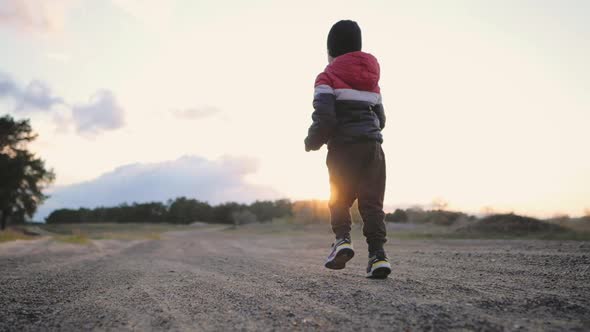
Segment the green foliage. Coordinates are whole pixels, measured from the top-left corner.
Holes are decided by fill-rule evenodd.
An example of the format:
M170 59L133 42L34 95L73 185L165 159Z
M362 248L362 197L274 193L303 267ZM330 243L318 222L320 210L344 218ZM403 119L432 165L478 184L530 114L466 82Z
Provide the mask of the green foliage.
M46 219L47 224L70 223L161 223L188 224L199 221L204 222L230 224L257 221L267 222L273 219L292 215L290 200L264 201L258 201L249 205L230 202L213 206L206 202L184 197L180 197L163 204L158 202L125 204L114 207L99 207L92 209L85 208L73 209L59 209L52 212Z
M167 221L172 223L187 224L197 221L204 221L211 220L213 215L213 207L207 203L199 201L195 199L188 199L184 197L179 197L173 201L169 201L169 207L167 213Z
M254 223L258 221L256 215L247 209L239 211L233 212L232 216L234 223L235 226L247 224L252 223Z
M551 223L534 218L514 214L510 213L511 214L498 214L486 217L458 230L463 233L476 233L499 234L516 235L520 236L529 234L540 233L555 233L564 232L567 230L560 225Z
M25 217L32 217L38 206L48 197L41 192L54 180L55 176L52 171L46 169L43 161L27 150L27 144L37 138L33 132L28 120L15 121L10 115L0 117L0 207L1 223L0 228L4 229L8 219L24 221Z
M257 201L251 204L248 208L256 217L259 221L270 221L274 219L293 215L292 214L292 203L286 199L271 201Z
M408 216L406 212L404 210L400 209L396 209L393 213L387 213L385 217L385 221L392 222L396 222L403 223L408 222Z
M233 202L228 202L230 203L225 203L218 205L214 207L213 212L212 221L225 224L234 224L234 213L243 210L248 206Z
M471 221L476 219L475 217L467 215L467 214L460 212L441 210L423 210L419 208L412 208L404 210L397 209L392 213L386 214L385 220L391 222L406 222L420 224L427 223L444 226L450 226L461 220L466 220Z
M135 203L131 205L123 204L116 207L100 207L93 209L81 208L76 210L70 209L59 209L52 212L46 219L46 223L86 223L109 222L123 223L142 222L146 222L150 223L161 222L167 215L167 209L164 204L157 202L150 202L148 203Z
M175 228L198 221L217 224L240 225L256 222L268 222L263 228L269 232L278 232L288 226L296 230L307 224L329 223L330 217L328 202L320 200L308 200L292 202L287 200L267 201L258 201L248 205L232 202L214 205L194 199L179 197L164 204L156 202L95 208L63 209L53 211L46 220L47 224L42 227L58 233L62 226L66 229L85 229L81 234L101 234L98 238L136 238L137 228L144 228L142 237L153 235L157 237L158 230L150 227ZM570 218L557 221L552 219L543 221L513 214L494 215L483 218L479 218L460 212L440 210L423 210L419 208L412 208L405 210L399 209L385 216L386 221L397 223L407 222L414 225L390 225L395 229L390 235L399 238L510 238L516 237L573 240L587 240L590 236L589 227L590 217ZM354 222L362 222L357 209L353 206L351 213ZM127 229L122 236L120 231L112 232L113 227Z

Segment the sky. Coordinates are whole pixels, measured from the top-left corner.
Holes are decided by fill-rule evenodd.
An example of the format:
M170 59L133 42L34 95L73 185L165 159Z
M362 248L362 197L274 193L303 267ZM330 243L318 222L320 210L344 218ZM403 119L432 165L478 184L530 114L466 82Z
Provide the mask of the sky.
M127 201L162 200L184 195L216 203L231 200L248 201L286 197L291 199L328 198L329 188L324 149L306 154L303 143L311 120L314 79L327 66L326 39L331 25L341 19L357 20L363 32L363 50L378 57L381 67L381 87L388 123L383 132L388 175L385 203L388 209L446 201L450 208L472 212L497 211L548 217L559 214L582 215L590 206L590 61L590 1L474 1L310 1L76 0L0 0L0 113L29 119L40 138L30 147L58 174L49 199L40 211L41 218L57 207L92 206Z

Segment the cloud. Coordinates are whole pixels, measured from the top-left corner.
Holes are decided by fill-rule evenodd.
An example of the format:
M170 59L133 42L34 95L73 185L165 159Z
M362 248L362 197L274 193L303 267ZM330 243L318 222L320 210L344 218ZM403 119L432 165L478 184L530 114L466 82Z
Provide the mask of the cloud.
M17 107L17 110L37 109L42 110L50 110L54 106L64 103L63 99L59 97L54 96L49 86L45 83L41 81L36 80L31 82L27 85L23 91L20 99L20 103Z
M52 31L61 30L64 25L66 14L77 0L2 0L0 3L0 25L10 26L25 30L36 31Z
M7 74L6 73L0 72L0 97L11 97L18 96L19 94L19 90L16 84L12 78Z
M120 128L124 125L124 111L119 105L113 93L107 90L101 90L92 97L87 104L76 105L72 109L72 117L78 133L82 133L95 134L105 130L112 130Z
M198 119L216 115L221 113L221 110L215 107L209 106L203 106L205 107L174 110L171 113L175 116L182 119Z
M15 103L15 111L48 111L57 105L64 104L63 99L54 95L50 87L44 82L37 80L32 81L23 88L22 88L7 74L0 72L0 98L11 98Z
M113 92L106 90L98 90L87 103L71 106L61 97L55 95L47 84L38 80L34 80L22 87L7 74L0 71L0 98L8 99L14 102L14 112L23 112L53 111L53 120L59 132L66 132L73 124L79 134L94 135L103 131L119 129L124 125L124 110L118 102ZM58 109L54 106L65 106Z
M216 204L229 201L250 202L259 199L275 199L280 197L278 192L270 188L251 184L244 180L247 175L256 172L258 166L257 161L247 158L226 157L218 160L212 161L196 156L185 156L173 161L167 161L156 163L138 163L122 166L95 179L90 181L59 188L50 193L51 197L41 206L36 218L45 218L53 209L64 208L92 207L103 206L114 206L126 202L135 202L162 201L181 196L190 197Z

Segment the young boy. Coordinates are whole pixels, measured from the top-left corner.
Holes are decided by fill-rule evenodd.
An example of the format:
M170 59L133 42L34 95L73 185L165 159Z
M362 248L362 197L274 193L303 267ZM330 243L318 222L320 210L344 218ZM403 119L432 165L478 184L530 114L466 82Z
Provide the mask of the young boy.
M336 237L325 265L328 269L343 269L345 265L354 255L350 236L351 226L350 209L356 199L363 222L363 233L368 244L369 262L367 269L367 278L385 278L391 273L391 267L383 248L386 238L383 207L386 171L384 154L381 145L383 141L381 131L385 125L385 117L379 87L380 68L376 57L361 51L362 45L361 30L355 21L343 20L334 24L328 35L328 66L318 76L315 83L313 122L309 129L305 144L306 151L319 150L324 143L328 145L327 165L329 172L331 188L330 208L332 229Z

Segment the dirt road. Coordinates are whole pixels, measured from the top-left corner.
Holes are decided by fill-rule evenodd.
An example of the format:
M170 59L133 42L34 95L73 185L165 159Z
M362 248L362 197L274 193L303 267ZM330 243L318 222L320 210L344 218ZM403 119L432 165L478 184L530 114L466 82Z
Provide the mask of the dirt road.
M24 245L0 244L0 331L43 330L190 330L217 331L240 330L256 331L273 330L492 330L590 330L590 242L471 240L392 240L386 245L394 266L392 277L386 280L369 280L364 278L366 259L364 242L356 238L357 255L343 271L329 271L322 266L330 240L327 234L320 232L277 234L211 229L197 229L184 232L168 233L160 240L127 242L111 241L96 241L90 246L58 244L45 240Z

